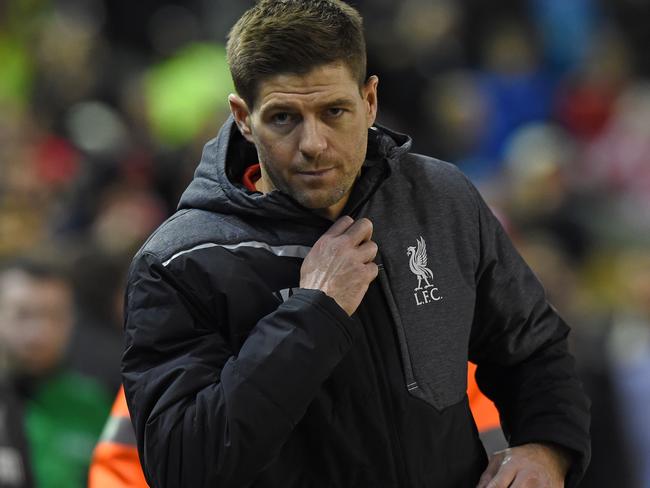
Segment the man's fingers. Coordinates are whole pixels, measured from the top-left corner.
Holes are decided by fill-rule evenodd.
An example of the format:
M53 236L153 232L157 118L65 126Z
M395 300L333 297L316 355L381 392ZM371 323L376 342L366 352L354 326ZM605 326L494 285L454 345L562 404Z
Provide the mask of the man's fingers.
M358 253L360 258L364 264L370 262L374 260L377 254L378 248L377 244L373 241L366 241L361 244L358 248Z
M477 483L477 488L486 488L488 483L492 478L493 477L489 475L485 472L484 472L479 480L478 485Z
M492 479L486 486L486 488L506 488L510 487L517 474L517 468L513 464L509 463L510 459L510 455L506 454L502 461L496 474Z
M365 218L360 218L351 225L344 233L351 238L352 244L356 246L362 243L371 239L373 230L373 224L369 219Z
M508 488L545 488L549 485L543 483L539 478L535 477L529 477L517 475L514 480Z
M510 469L501 469L497 474L486 486L486 488L507 488L511 486L511 484L515 477L517 471Z
M488 467L477 484L477 488L563 488L566 469L559 463L552 463L555 459L547 446L532 443L507 449L494 454ZM495 465L498 469L494 475Z
M497 453L491 457L488 465L481 477L477 486L477 488L486 488L489 482L494 478L498 471L501 465L501 463L504 457L504 454L500 452L501 453Z
M488 484L494 477L495 473L491 473L486 470L481 476L477 485L477 488L486 488Z
M334 237L338 236L342 234L355 222L353 218L349 216L345 215L337 219L335 222L323 235L326 235Z
M365 265L370 277L370 281L374 280L378 275L378 271L379 269L378 267L375 263L371 262Z

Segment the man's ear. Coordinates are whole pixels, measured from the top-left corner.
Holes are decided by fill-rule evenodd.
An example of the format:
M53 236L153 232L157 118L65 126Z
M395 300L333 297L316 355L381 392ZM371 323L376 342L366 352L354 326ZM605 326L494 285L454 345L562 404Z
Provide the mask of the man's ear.
M228 97L229 104L231 112L241 133L249 142L253 143L250 112L246 103L241 97L235 94L230 94Z
M364 85L362 91L363 98L366 104L367 112L367 126L370 127L374 124L378 108L378 97L377 93L379 80L376 75L371 75Z

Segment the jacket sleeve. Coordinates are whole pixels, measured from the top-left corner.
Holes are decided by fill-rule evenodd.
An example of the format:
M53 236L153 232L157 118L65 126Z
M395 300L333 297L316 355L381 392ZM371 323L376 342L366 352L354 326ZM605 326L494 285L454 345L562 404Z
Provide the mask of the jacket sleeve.
M212 290L197 301L198 286L182 282L152 254L142 254L132 263L126 295L125 315L125 350L122 362L122 372L126 394L136 433L139 453L148 482L152 487L193 486L245 487L274 460L321 385L351 346L351 329L354 323L332 298L317 290L298 290L274 311L255 324L239 351L232 351L224 322L228 316L224 299ZM216 318L205 310L206 300L217 311Z
M574 360L568 350L567 339L569 328L546 299L542 285L514 248L505 232L474 187L470 185L477 205L480 234L480 254L476 274L477 290L475 314L470 341L470 360L478 365L476 379L481 390L494 401L500 413L503 430L511 446L534 442L554 443L568 449L573 455L573 462L566 480L567 488L575 487L582 476L590 460L589 417L589 401L576 374Z

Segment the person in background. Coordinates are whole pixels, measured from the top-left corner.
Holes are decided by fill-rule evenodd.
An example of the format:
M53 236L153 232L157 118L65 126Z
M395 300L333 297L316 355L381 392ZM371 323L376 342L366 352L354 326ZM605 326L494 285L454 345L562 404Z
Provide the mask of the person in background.
M14 443L13 449L22 455L7 458L14 463L8 470L6 486L15 487L30 486L31 481L40 488L85 487L91 453L110 406L110 398L102 387L94 381L71 371L65 365L65 352L73 326L74 308L74 294L66 270L48 259L13 259L0 268L0 357L2 361L1 382L4 393L0 400L4 414L0 419L0 430L13 431L6 444Z
M99 441L94 450L90 467L88 488L147 488L147 484L140 463L137 448L135 435L128 410L123 388L120 388Z

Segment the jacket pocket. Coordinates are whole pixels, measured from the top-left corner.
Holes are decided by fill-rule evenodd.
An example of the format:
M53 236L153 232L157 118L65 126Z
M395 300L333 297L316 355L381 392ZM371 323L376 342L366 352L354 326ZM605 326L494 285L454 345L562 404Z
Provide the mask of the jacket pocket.
M432 307L416 307L411 311L401 311L393 294L385 267L380 264L378 277L390 311L398 340L405 377L405 386L409 394L424 401L440 411L460 401L465 394L467 369L467 341L469 327L466 332L462 324L468 322L462 317L454 317L444 312L436 317ZM436 305L446 306L441 301Z

